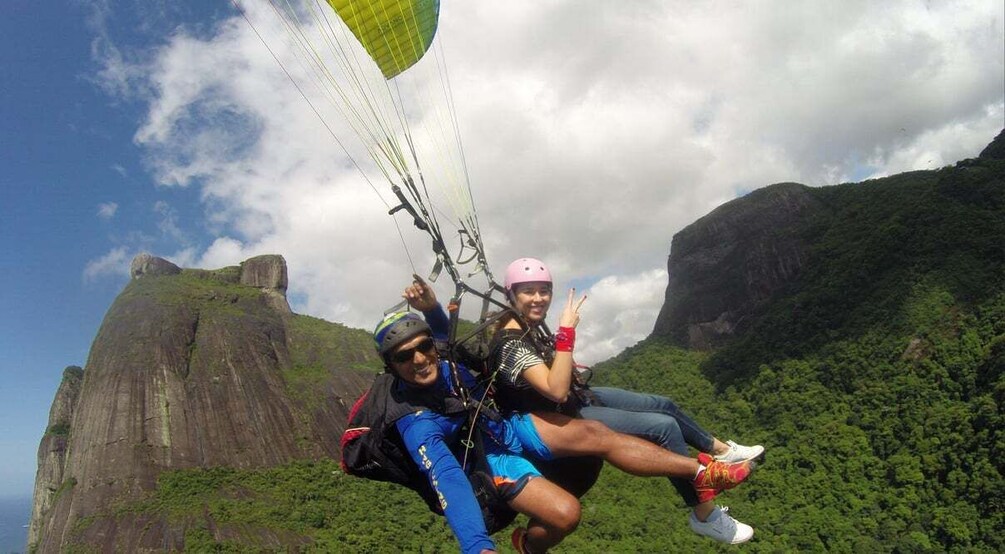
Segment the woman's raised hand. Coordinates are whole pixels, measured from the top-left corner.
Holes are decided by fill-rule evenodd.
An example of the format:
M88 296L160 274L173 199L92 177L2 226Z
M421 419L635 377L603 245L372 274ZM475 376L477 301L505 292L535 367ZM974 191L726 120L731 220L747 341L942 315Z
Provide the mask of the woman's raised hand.
M574 328L578 325L580 318L579 309L588 297L584 294L578 301L574 303L575 292L575 288L571 288L569 291L568 299L566 304L560 317L559 324L560 327L567 327Z

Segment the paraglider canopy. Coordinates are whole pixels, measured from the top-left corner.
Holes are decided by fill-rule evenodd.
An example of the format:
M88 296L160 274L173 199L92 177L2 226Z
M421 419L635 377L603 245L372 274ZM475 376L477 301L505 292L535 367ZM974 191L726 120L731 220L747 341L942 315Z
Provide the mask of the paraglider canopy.
M435 261L427 279L433 283L444 269L456 286L450 305L452 323L449 342L454 342L462 295L470 292L482 299L481 319L485 318L491 304L505 310L502 287L496 284L488 266L466 166L440 39L435 41L441 0L231 0L366 182L381 199L391 215L403 212L411 216L414 226L429 236ZM389 182L393 200L390 204L370 179L370 175L338 135L351 129L378 172ZM478 290L465 282L472 277L484 277L485 285ZM413 274L417 272L403 235L398 227ZM331 107L342 118L329 118ZM455 255L448 244L458 246ZM388 310L397 312L403 304ZM254 7L244 11L244 3ZM265 3L271 10L258 7Z
M391 79L416 63L430 47L437 28L439 0L327 0L329 5L334 9L377 64L385 79Z

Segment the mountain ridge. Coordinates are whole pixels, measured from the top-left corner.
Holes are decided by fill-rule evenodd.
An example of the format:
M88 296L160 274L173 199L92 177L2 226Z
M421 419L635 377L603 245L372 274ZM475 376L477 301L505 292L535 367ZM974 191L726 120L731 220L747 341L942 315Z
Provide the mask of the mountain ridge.
M651 335L685 347L708 350L722 345L744 331L763 306L777 293L798 279L811 255L816 260L826 260L827 252L811 252L811 248L827 230L831 220L860 217L856 210L866 215L884 206L856 205L854 210L845 208L860 201L856 197L898 202L899 189L926 183L928 187L918 187L918 192L941 194L945 199L961 203L995 202L993 193L981 192L981 182L996 175L1005 156L1005 137L1001 132L977 157L937 170L914 171L857 183L812 188L795 182L770 185L723 204L680 231L673 238L667 264L669 276L665 299ZM875 225L885 225L878 231L903 233L911 222L885 220L877 214L870 222ZM877 241L875 229L863 224L848 240ZM888 206L889 218L905 218L892 206ZM929 218L939 217L938 213L928 213ZM909 237L894 237L906 241Z

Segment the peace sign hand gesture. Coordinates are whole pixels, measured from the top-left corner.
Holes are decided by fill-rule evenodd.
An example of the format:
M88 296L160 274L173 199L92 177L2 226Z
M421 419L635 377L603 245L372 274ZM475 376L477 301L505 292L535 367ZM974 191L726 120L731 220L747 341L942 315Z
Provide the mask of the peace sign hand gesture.
M580 298L578 302L574 303L575 287L569 290L568 300L559 319L559 327L565 327L574 328L578 325L580 318L579 309L585 301L587 297L585 294Z

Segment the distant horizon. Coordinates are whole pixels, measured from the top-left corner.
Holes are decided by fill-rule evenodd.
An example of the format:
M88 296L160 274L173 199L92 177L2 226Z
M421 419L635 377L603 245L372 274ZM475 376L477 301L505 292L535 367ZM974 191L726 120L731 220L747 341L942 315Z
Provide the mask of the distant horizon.
M25 496L0 495L0 553L7 554L13 552L27 552L27 535L32 506L32 493Z

